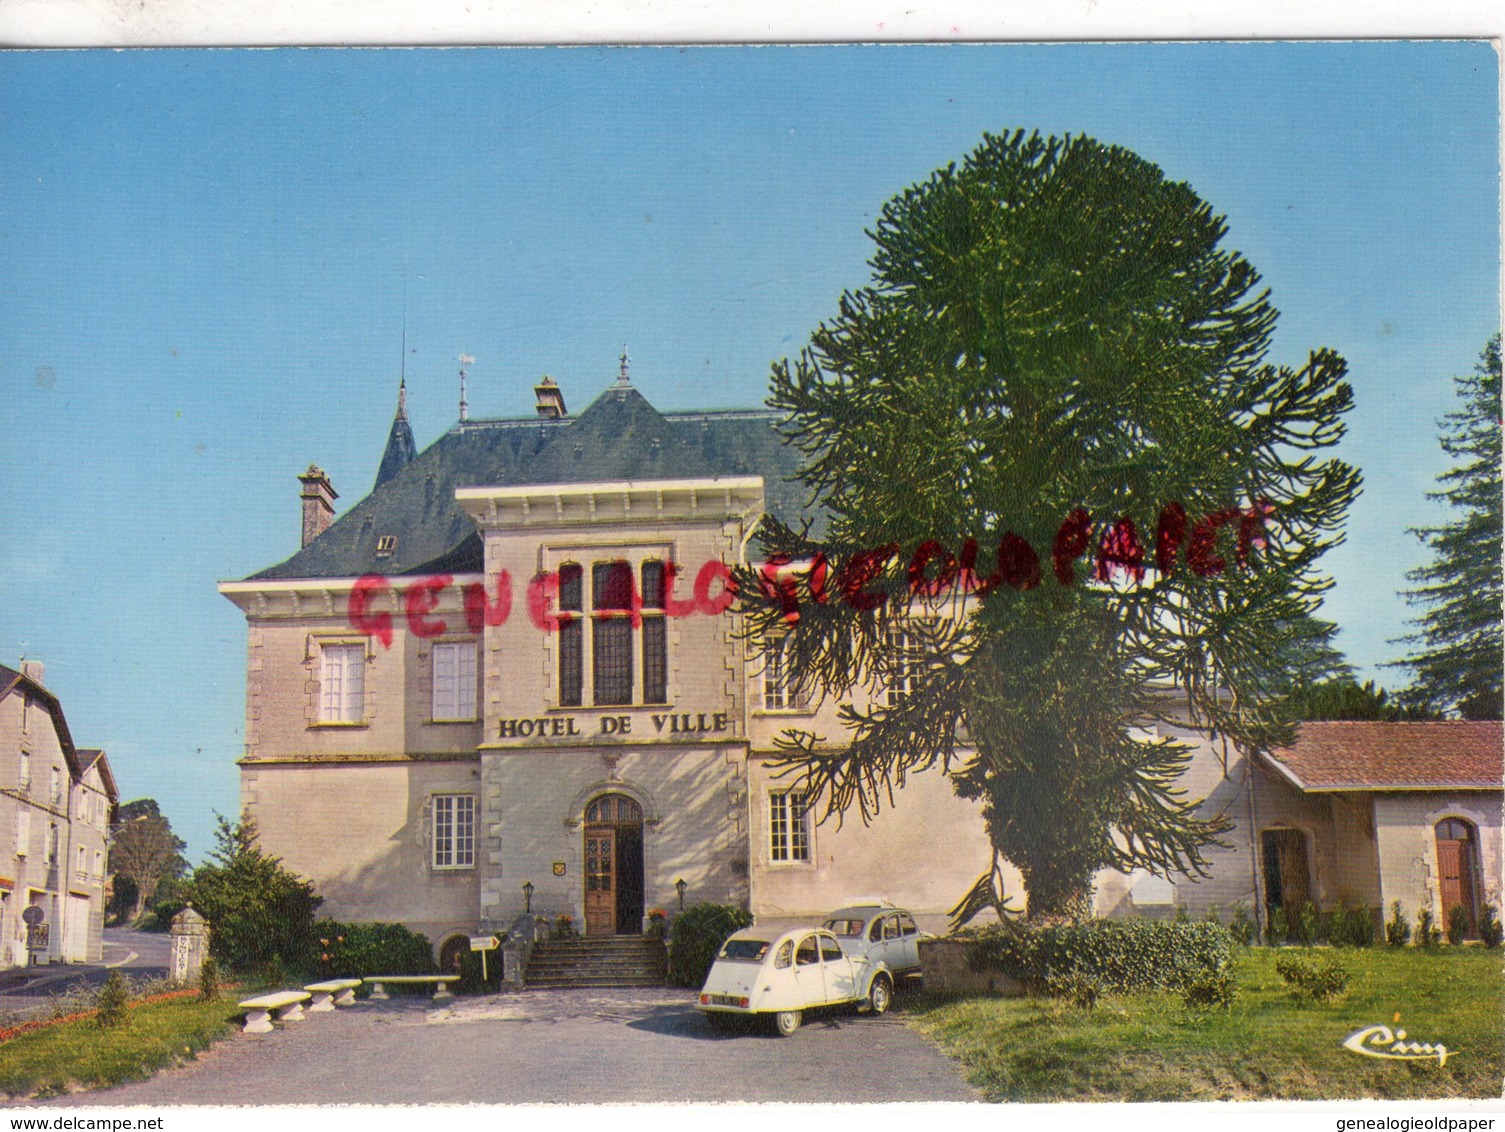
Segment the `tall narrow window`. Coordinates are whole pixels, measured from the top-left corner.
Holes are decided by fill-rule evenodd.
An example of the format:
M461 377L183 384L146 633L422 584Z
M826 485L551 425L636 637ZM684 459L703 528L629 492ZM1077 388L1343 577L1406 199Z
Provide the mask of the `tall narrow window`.
M763 705L766 710L804 710L808 708L808 695L802 691L796 691L792 686L790 666L792 643L787 636L763 651Z
M667 624L664 616L665 602L665 567L661 561L647 561L641 565L641 607L643 683L643 703L660 704L667 702Z
M592 644L594 703L598 705L623 705L632 703L633 685L633 572L628 562L618 561L596 563L593 568L592 589Z
M24 857L28 856L30 847L31 819L31 812L29 807L24 805L16 811L15 830L15 852L17 856Z
M476 718L476 690L477 678L476 643L468 642L442 642L435 645L433 652L433 676L432 719L437 720L472 720Z
M354 645L326 645L321 650L320 722L358 723L364 719L364 672L365 646Z
M435 795L433 799L433 864L435 868L470 867L474 865L474 796L466 794L451 795Z
M47 835L45 861L50 864L58 863L59 841L59 829L55 823L49 823Z
M583 567L577 563L566 563L560 567L558 600L559 616L558 644L559 652L559 706L581 706L583 690L582 664L583 624Z
M810 856L808 826L805 795L801 792L780 792L770 794L770 861L808 861Z
M20 776L19 783L22 790L26 790L30 785L32 779L31 752L22 749L20 761Z
M49 798L53 805L59 804L62 800L62 791L60 769L56 766L51 767Z

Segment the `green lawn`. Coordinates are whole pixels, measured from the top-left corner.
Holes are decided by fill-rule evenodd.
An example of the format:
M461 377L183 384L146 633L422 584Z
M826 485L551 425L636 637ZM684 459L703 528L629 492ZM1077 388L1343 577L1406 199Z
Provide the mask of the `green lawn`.
M1046 999L917 997L902 1005L907 1022L929 1035L969 1070L969 1078L991 1101L1165 1101L1174 1100L1500 1097L1505 1069L1505 1005L1501 950L1442 948L1429 953L1412 949L1322 950L1321 955L1337 957L1352 973L1347 995L1324 1005L1296 997L1275 972L1276 950L1240 949L1236 967L1240 996L1229 1012L1189 1010L1175 993L1105 996L1091 1012ZM1358 1029L1380 1023L1406 1031L1408 1040L1446 1044L1447 1061L1383 1062L1342 1049L1343 1040Z
M146 1004L131 1009L128 1024L116 1029L102 1029L91 1019L74 1020L47 1027L0 1043L0 1095L15 1097L58 1095L79 1089L97 1088L151 1076L160 1069L190 1057L235 1029L234 1020L244 1014L234 998L223 997L207 1002L195 997Z

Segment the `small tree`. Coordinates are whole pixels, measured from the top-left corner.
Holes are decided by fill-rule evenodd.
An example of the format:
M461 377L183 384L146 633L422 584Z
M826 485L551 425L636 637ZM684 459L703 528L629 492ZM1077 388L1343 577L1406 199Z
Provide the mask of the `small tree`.
M118 970L113 970L97 994L95 1023L102 1028L115 1028L125 1025L129 1019L129 1008L132 996L129 986Z
M1391 919L1385 924L1385 931L1387 944L1392 947L1402 947L1409 943L1412 933L1411 923L1399 900L1392 902L1392 912Z
M195 870L183 893L211 925L211 953L229 970L245 973L263 970L274 960L291 968L304 968L312 964L317 943L313 914L321 902L310 884L285 869L278 858L267 855L258 847L255 823L246 815L236 824L217 814L216 845L209 862Z
M182 875L187 870L187 860L181 855L186 844L173 833L166 817L162 815L155 799L146 798L127 803L120 808L118 820L112 830L109 863L110 872L125 883L117 884L123 895L129 895L132 900L130 919L138 920L156 896L159 886Z

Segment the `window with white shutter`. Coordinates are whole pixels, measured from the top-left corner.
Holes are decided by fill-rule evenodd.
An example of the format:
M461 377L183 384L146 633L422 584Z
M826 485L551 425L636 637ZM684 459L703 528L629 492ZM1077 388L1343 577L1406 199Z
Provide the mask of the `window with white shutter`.
M364 721L364 679L365 647L358 644L332 644L321 647L320 709L319 718L323 723L358 723Z
M453 868L472 867L475 862L475 800L473 795L458 794L454 795L434 795L433 800L433 867L438 868Z
M472 720L476 719L477 652L475 642L443 642L435 644L432 655L433 673L432 718L437 721Z

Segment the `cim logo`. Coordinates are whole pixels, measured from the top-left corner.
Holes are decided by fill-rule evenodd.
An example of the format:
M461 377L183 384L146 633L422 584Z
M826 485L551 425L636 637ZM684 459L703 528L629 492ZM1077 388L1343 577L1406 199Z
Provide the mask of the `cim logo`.
M1389 1026L1381 1024L1363 1028L1350 1035L1341 1043L1342 1047L1359 1054L1382 1060L1412 1061L1423 1060L1436 1060L1439 1066L1444 1065L1450 1052L1443 1043L1407 1041L1407 1033L1403 1028L1392 1031ZM1398 1025L1399 1019L1398 1013L1395 1019Z

